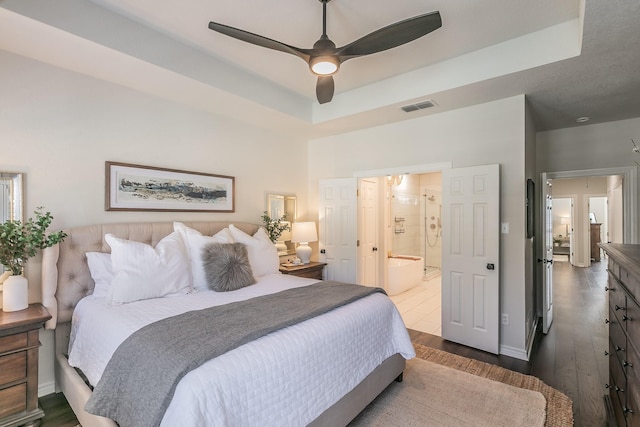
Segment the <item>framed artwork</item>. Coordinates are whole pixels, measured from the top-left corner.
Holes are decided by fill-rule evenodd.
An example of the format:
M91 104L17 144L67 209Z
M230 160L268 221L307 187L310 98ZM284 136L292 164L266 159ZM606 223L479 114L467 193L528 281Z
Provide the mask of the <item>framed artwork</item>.
M526 197L527 233L527 238L533 238L535 235L535 185L533 179L527 179Z
M235 177L220 175L106 161L105 166L105 211L181 211L234 212L235 202Z

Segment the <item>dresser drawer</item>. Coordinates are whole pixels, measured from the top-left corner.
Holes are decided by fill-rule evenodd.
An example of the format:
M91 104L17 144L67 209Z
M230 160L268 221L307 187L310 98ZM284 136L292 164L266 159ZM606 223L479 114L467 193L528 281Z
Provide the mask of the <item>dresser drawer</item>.
M629 274L627 269L620 267L620 274L619 278L623 285L626 287L629 292L636 300L640 301L640 280L636 277Z
M27 355L26 351L19 352L10 354L0 357L0 386L25 378L26 378L27 364ZM1 398L0 402L2 402Z
M633 340L637 346L640 345L640 307L632 299L628 297L627 300L627 305L625 314L626 318L625 326L629 339Z
M28 340L27 333L21 333L19 334L11 335L3 337L0 337L0 354L20 349L27 347Z
M618 263L612 258L611 257L609 258L608 267L609 273L614 275L617 278L621 277L620 276L620 267Z
M623 410L625 413L628 427L640 427L640 392L639 383L636 381L628 381L628 386L627 395L628 399L626 403L627 404L623 404Z
M618 425L624 425L624 421L625 417L623 409L624 402L621 402L619 394L612 388L610 391L610 398L613 409L615 416ZM622 424L619 423L622 422Z
M640 354L636 346L640 344L638 341L635 345L629 342L626 355L626 359L629 364L626 368L626 373L630 381L639 384L640 382Z
M608 283L609 304L611 308L615 310L617 319L622 321L622 316L626 307L626 293L624 289L621 284L617 282L614 278L610 277Z
M610 322L609 332L610 344L610 353L615 353L620 360L624 359L626 358L627 342L627 338L621 325L615 320L615 316L610 309L610 315L614 320Z
M12 387L0 390L0 419L9 415L26 410L26 384L20 384Z

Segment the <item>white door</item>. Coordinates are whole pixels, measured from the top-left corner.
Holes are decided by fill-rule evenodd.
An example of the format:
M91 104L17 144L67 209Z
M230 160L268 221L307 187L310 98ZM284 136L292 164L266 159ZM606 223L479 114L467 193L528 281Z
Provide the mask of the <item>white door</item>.
M499 353L499 207L500 200L499 187L499 165L491 165L444 170L442 177L443 194L442 237L442 338L496 354Z
M359 229L357 238L358 240L358 276L357 283L369 286L378 286L378 227L378 181L374 179L361 179L359 183L358 200L358 216L357 220Z
M544 210L541 227L542 233L540 255L538 259L538 263L541 267L541 272L543 295L542 299L543 304L542 311L543 318L542 333L547 334L553 320L553 226L552 203L552 188L551 181L547 179L545 172L541 177L541 197L543 202ZM573 223L573 207L572 209L572 225ZM570 252L573 253L572 247Z
M320 180L319 189L319 260L326 263L325 272L325 280L332 280L350 283L356 283L357 277L357 191L357 182L355 178L345 178L343 179L330 179Z

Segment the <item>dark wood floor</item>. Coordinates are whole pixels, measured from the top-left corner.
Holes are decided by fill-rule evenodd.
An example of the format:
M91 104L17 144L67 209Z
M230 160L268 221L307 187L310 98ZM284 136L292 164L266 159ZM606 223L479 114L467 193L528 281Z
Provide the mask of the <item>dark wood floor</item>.
M411 330L410 335L414 342L497 365L523 373L533 375L568 395L574 401L574 425L580 427L606 427L606 416L603 398L604 386L608 379L608 361L604 353L608 346L608 333L604 321L607 315L607 299L604 289L607 280L606 261L595 263L589 268L572 267L568 262L554 262L554 320L548 335L539 335L532 353L532 361L528 362L504 356L498 356L446 341L439 337ZM59 394L46 396L40 399L45 415L42 427L72 427L78 424L63 396Z

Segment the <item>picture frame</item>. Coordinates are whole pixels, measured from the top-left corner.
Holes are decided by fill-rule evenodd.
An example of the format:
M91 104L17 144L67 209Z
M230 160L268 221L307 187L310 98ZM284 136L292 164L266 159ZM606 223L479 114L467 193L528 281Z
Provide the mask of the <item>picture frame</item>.
M105 211L160 211L169 212L178 211L201 212L235 212L235 177L229 176L157 167L107 161L105 165Z
M535 182L531 179L527 179L526 190L526 217L527 221L526 226L527 238L529 239L535 237Z

